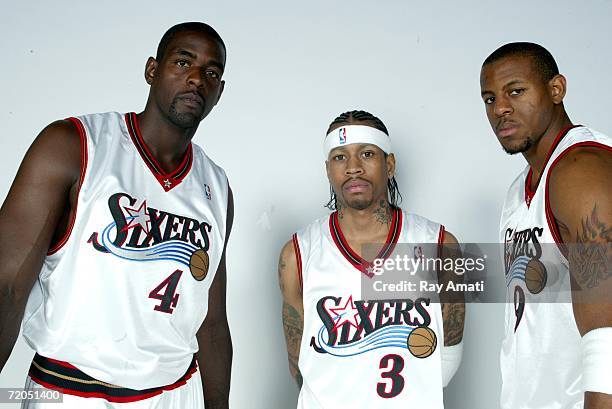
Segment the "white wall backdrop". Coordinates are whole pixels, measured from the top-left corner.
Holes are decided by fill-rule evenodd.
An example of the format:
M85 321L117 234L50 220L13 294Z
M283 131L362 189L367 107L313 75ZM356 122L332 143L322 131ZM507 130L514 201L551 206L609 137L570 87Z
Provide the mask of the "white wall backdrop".
M524 165L522 157L507 157L501 150L487 122L479 93L479 70L483 59L502 43L521 40L541 43L551 51L568 80L567 108L573 120L610 134L612 130L612 95L608 81L612 66L610 50L612 1L440 1L323 1L286 2L281 0L212 2L208 1L87 2L62 0L3 2L0 17L0 133L0 197L4 198L25 152L37 133L51 121L71 115L107 111L140 111L144 106L148 90L142 74L147 56L153 55L163 32L176 22L198 20L208 22L218 30L228 45L225 93L216 109L202 124L195 139L228 172L237 204L234 228L228 251L228 309L235 350L232 381L232 408L295 408L297 389L288 374L280 314L281 304L276 272L278 252L292 232L324 214L328 191L321 151L322 138L329 123L340 112L355 108L368 110L381 118L390 130L398 162L398 177L405 208L442 222L464 242L496 242L498 217L507 185ZM470 305L467 312L464 364L446 392L447 409L497 408L500 386L498 351L502 333L502 305ZM0 387L22 386L32 353L20 339L0 379Z

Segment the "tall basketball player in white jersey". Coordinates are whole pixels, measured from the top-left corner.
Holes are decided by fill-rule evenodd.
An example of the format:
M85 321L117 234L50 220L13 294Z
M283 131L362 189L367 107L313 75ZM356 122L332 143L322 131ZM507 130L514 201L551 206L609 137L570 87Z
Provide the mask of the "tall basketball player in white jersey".
M217 32L207 24L194 22L175 25L163 35L155 57L148 58L144 76L151 90L143 113L109 113L79 116L52 123L41 132L26 155L0 213L0 274L2 296L0 300L0 363L4 366L22 325L24 338L36 352L25 386L34 392L42 388L64 391L63 404L23 401L23 408L167 408L228 408L232 347L225 309L225 249L233 218L232 196L224 171L191 141L201 120L207 116L219 100L224 86L225 45Z
M508 409L596 409L612 408L612 303L611 251L612 199L609 180L612 175L612 138L584 126L573 125L564 108L563 101L566 91L566 79L561 75L551 54L541 46L531 43L509 43L497 49L483 63L480 79L482 96L489 121L503 148L509 154L522 153L528 164L509 189L501 218L500 239L504 246L508 303L506 307L506 333L501 353L502 385L501 406Z
M294 235L282 250L279 263L279 277L283 298L283 319L290 370L300 386L298 405L299 409L368 408L397 408L418 407L435 409L443 407L442 389L459 365L463 330L464 304L440 304L429 299L365 300L361 298L361 277L368 274L371 260L362 258L362 244L381 243L377 259L389 257L397 243L450 243L457 245L456 239L439 224L414 214L406 213L397 206L399 191L394 177L395 161L387 129L379 119L365 111L351 111L341 115L330 125L324 146L327 172L333 196L328 205L334 211L330 216L317 220ZM411 334L428 339L430 349L419 355L411 353L408 346Z

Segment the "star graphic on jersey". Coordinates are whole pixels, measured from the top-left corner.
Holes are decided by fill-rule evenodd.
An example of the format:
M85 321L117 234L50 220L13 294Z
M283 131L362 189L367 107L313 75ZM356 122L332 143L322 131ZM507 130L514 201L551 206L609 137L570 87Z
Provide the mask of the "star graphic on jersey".
M168 179L164 179L163 183L166 188L170 188L172 185L171 181Z
M365 273L367 276L371 278L373 275L374 277L374 267L372 265L368 265L365 269Z
M330 308L330 311L337 316L337 319L333 331L335 331L344 324L348 323L353 326L359 330L358 311L355 307L351 295L348 299L344 307Z
M146 203L145 199L138 209L134 209L126 207L124 207L125 211L129 214L128 220L128 224L121 231L126 231L139 225L145 233L149 234L150 218L147 210Z

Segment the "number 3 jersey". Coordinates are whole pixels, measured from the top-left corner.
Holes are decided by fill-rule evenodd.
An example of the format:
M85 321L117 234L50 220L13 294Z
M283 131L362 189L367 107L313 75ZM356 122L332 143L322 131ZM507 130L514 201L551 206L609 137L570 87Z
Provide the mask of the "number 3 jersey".
M298 409L339 409L378 408L382 409L416 407L435 409L443 408L440 349L444 339L440 305L424 298L380 301L361 300L361 278L372 269L371 265L350 248L342 233L336 212L327 218L319 219L293 236L303 291L304 323L298 366L304 380L298 402ZM443 227L419 216L395 209L387 241L376 258L390 258L396 243L439 243L443 234ZM408 340L414 331L430 348L418 357L409 352Z
M81 137L82 169L75 216L69 224L66 235L51 248L29 297L22 325L23 334L28 344L42 356L69 363L97 380L127 388L140 390L172 384L186 372L198 347L195 335L207 314L208 296L224 247L228 198L228 184L224 171L212 162L198 145L190 144L182 162L174 172L166 173L152 155L140 134L136 114L104 113L71 118Z
M573 314L568 261L556 244L562 242L557 230L548 196L548 184L551 170L561 158L573 149L580 147L592 147L610 150L612 139L584 126L564 129L555 139L535 191L530 191L531 171L529 166L522 172L509 189L502 214L500 228L500 238L504 246L505 270L507 290L507 298L505 318L505 336L502 344L501 359L502 380L501 407L505 409L582 409L584 392L581 387L581 362L580 337Z

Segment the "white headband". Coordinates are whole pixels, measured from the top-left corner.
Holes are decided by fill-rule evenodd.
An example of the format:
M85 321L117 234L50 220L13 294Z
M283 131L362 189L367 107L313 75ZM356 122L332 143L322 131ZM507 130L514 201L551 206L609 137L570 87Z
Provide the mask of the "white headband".
M362 125L347 125L336 129L327 134L324 144L324 154L326 159L330 151L338 147L358 143L371 144L377 146L387 154L391 152L391 144L390 137L383 132L370 126Z

